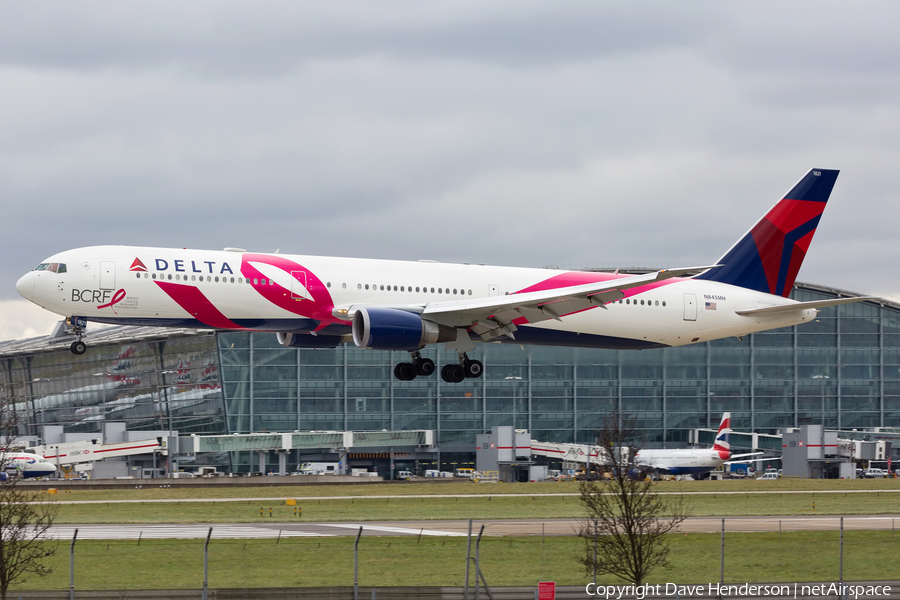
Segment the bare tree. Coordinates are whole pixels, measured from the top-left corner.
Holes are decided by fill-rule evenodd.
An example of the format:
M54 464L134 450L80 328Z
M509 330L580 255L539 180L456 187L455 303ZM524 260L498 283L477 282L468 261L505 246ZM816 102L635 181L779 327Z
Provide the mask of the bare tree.
M51 501L46 493L23 486L20 474L22 458L16 458L22 454L15 451L14 445L18 422L17 414L11 404L0 407L0 433L4 445L0 451L0 600L6 600L9 587L23 582L30 576L43 577L53 571L47 560L55 554L58 543L45 537L57 514L57 504Z
M584 540L584 552L577 557L587 576L611 574L637 585L642 584L652 570L659 568L670 569L667 533L674 532L687 515L687 509L681 496L661 496L655 489L656 482L647 476L635 460L640 444L632 419L613 414L607 420L597 436L598 461L605 472L604 478L597 480L587 479L579 482L580 502L587 516L579 523L578 535Z

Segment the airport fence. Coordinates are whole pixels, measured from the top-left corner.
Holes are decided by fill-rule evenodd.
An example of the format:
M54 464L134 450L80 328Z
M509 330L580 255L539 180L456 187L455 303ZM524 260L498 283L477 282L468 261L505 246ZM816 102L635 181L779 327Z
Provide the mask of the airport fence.
M26 587L45 591L16 590L26 598L96 597L143 598L149 593L161 598L201 598L205 586L207 598L382 598L463 598L468 587L468 598L510 597L531 598L540 581L556 582L561 590L581 590L578 597L586 598L585 586L594 579L580 572L574 556L583 550L583 542L572 535L511 537L485 535L478 541L480 526L476 524L471 538L419 535L387 536L373 530L370 535L349 524L343 536L316 536L274 524L272 538L216 538L216 525L208 539L160 539L96 540L60 540L51 577L28 582ZM895 559L900 548L900 535L893 520L858 517L835 518L822 525L827 531L795 531L801 519L772 517L768 531L752 533L728 530L729 519L723 519L723 531L671 535L673 571L652 573L651 583L689 584L829 581L836 582L889 580L896 576ZM620 584L615 578L607 576L596 580L601 585ZM516 596L501 596L503 590Z

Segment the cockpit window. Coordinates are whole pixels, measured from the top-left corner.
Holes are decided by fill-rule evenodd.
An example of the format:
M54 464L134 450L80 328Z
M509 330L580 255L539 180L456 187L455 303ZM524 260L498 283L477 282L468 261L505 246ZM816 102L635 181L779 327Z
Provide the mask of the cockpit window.
M35 271L47 271L57 273L67 273L66 263L42 263L35 268Z

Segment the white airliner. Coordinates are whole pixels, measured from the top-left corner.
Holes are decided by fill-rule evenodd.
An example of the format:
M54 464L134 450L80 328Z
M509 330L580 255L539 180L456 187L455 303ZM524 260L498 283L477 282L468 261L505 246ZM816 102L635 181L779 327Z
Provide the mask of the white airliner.
M54 465L43 456L27 452L0 452L0 466L1 464L4 472L0 472L0 480L6 481L8 474L14 474L24 478L39 477L49 476L55 474L57 470L56 466Z
M64 251L48 258L17 282L17 290L24 298L67 318L76 336L71 352L81 355L87 350L81 336L87 322L276 332L279 343L289 347L332 348L345 341L367 349L409 351L410 361L395 365L394 374L401 381L434 374L435 363L418 352L427 345L441 343L458 352L459 362L443 366L442 379L452 383L482 375L483 364L466 356L476 341L624 349L645 349L685 345L813 321L820 307L867 299L855 297L796 303L788 297L839 172L814 168L712 266L671 269L641 275L521 268L254 253L232 248L219 251L117 246L97 246Z
M731 454L729 441L730 425L730 413L726 412L722 418L713 447L709 449L656 449L640 450L635 456L635 463L643 470L649 470L659 473L671 475L691 474L696 477L712 471L734 459L740 459L763 454L762 452L734 455Z

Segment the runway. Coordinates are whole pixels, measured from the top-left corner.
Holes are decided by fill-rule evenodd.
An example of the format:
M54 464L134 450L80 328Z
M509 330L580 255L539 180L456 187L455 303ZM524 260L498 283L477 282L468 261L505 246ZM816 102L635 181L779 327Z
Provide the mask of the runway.
M262 539L282 537L317 537L356 536L362 526L364 536L432 536L459 537L467 535L469 522L465 520L441 521L365 522L311 522L191 524L178 525L122 524L54 525L49 532L49 537L61 540L71 539L77 527L79 539L204 539L212 526L212 539ZM724 517L726 533L793 531L840 531L841 516L823 516L771 517ZM576 519L523 519L519 520L473 520L473 534L477 534L481 526L485 525L484 536L573 536L580 521ZM844 530L893 530L900 525L900 515L858 515L844 517ZM696 517L689 518L681 524L679 531L685 533L721 532L723 517Z

